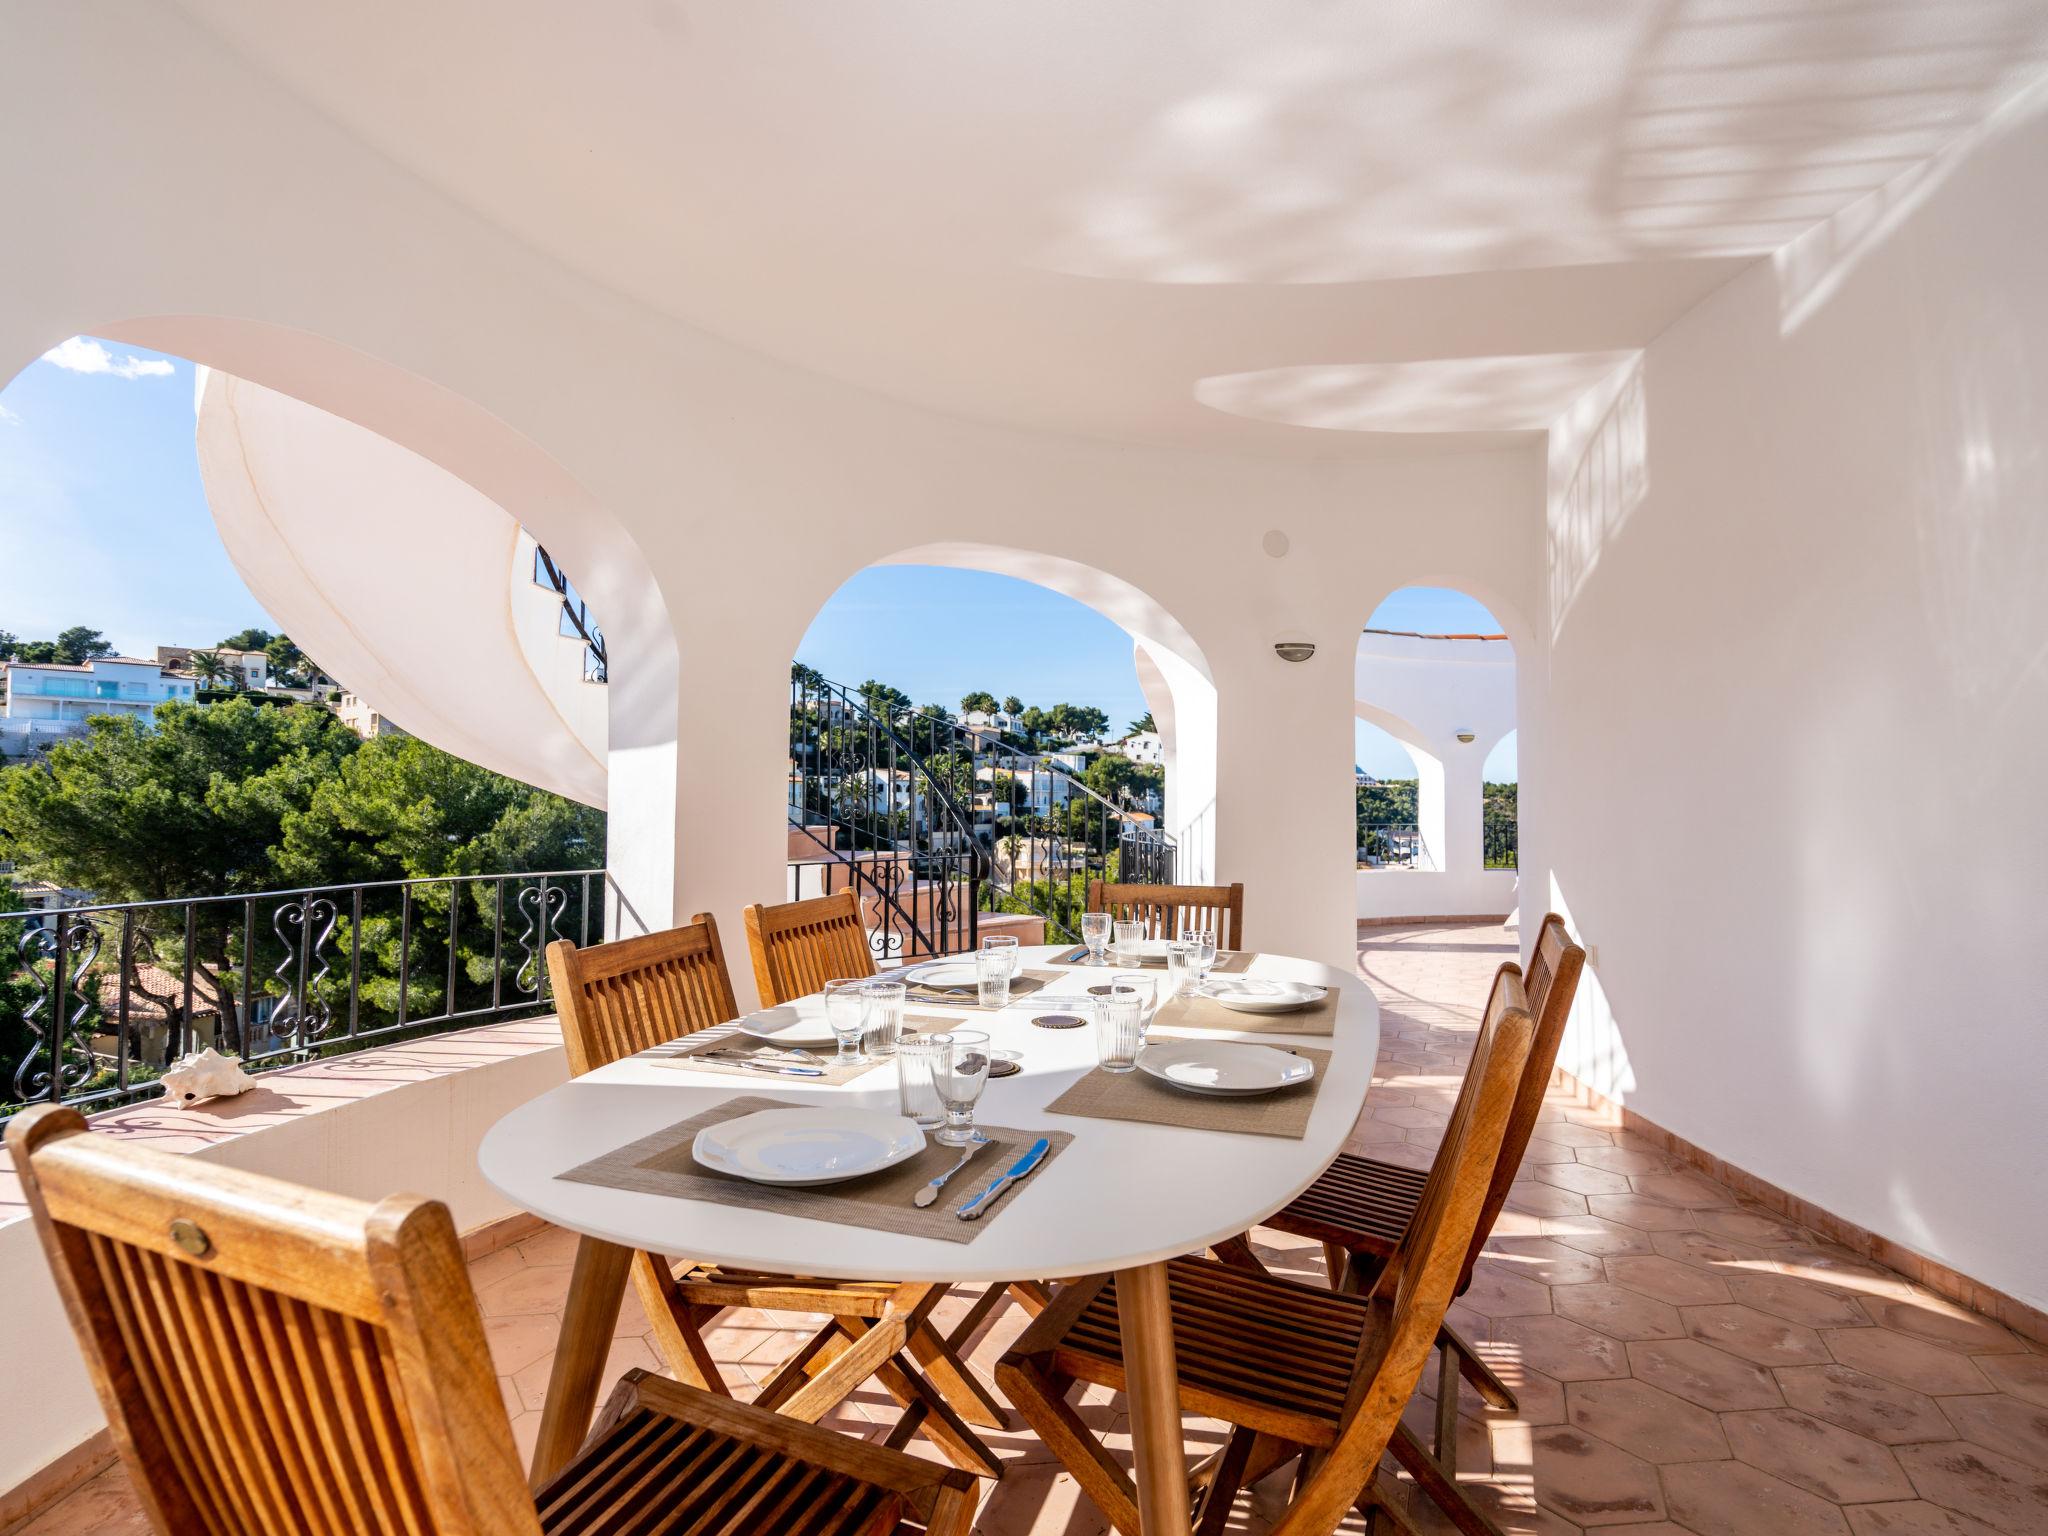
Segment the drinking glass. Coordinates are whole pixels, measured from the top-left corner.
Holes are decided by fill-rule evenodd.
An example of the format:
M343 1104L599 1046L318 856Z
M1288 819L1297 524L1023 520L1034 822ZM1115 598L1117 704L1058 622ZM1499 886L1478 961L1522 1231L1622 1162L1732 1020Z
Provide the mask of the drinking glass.
M1146 936L1144 922L1135 921L1116 921L1113 926L1114 940L1118 963L1129 965L1138 963L1141 957L1141 946Z
M1007 957L1010 977L1015 978L1021 967L1021 951L1018 938L1011 935L996 935L982 939L980 947L981 952L999 952Z
M1218 947L1216 931L1208 929L1190 929L1183 932L1183 938L1197 947L1195 962L1198 970L1197 981L1205 981L1218 956Z
M893 1057L897 1051L901 1037L906 997L906 983L892 980L870 980L865 984L864 991L871 1005L865 1040L865 1047L870 1059Z
M1202 978L1199 962L1199 946L1186 938L1169 943L1167 948L1166 989L1168 996L1189 996Z
M1012 971L1010 959L1003 950L984 948L976 954L976 966L979 1006L985 1010L997 1010L1008 1006Z
M932 1139L943 1145L959 1147L970 1143L974 1135L974 1112L988 1076L991 1059L988 1050L989 1035L976 1031L954 1031L932 1037L946 1045L932 1073L937 1096L945 1112L945 1123Z
M1107 964L1106 953L1111 938L1112 918L1109 913L1085 913L1081 919L1081 935L1087 950L1087 964L1097 966Z
M1110 979L1112 988L1128 990L1137 995L1141 1010L1142 1021L1148 1025L1161 1002L1159 978L1151 974L1140 972L1117 972Z
M936 1076L937 1068L944 1058L951 1036L942 1034L915 1035L900 1042L897 1063L900 1113L928 1130L939 1126L946 1117L939 1097Z
M869 1060L860 1050L864 1033L869 1026L872 1009L867 979L836 979L825 982L823 993L826 1020L838 1044L836 1061L840 1065L863 1065Z
M1145 1038L1145 1011L1143 994L1136 988L1113 983L1109 995L1094 1000L1095 1033L1099 1064L1104 1071L1119 1074L1133 1071Z

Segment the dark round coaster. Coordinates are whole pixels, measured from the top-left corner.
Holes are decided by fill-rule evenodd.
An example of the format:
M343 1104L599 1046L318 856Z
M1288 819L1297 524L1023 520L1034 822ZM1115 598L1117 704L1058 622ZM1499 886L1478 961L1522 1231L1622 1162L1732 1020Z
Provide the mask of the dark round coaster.
M1086 1021L1079 1016L1071 1014L1048 1014L1034 1017L1030 1022L1036 1027L1048 1029L1069 1029L1081 1027Z
M1100 984L1086 988L1087 994L1094 996L1109 996L1115 988L1110 984Z
M1021 1070L1021 1064L1013 1060L996 1059L992 1061L989 1069L988 1076L998 1078L1018 1074Z

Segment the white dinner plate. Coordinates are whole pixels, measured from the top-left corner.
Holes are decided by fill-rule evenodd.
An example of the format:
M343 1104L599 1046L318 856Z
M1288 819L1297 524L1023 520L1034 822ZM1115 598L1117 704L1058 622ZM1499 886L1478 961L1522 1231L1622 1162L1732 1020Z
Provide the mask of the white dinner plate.
M777 1006L748 1015L740 1021L740 1032L785 1047L836 1046L836 1040L822 1012L822 1004L814 1000L810 1009L792 1004Z
M978 973L976 963L969 961L938 961L905 968L899 975L908 984L936 988L978 988Z
M713 1169L758 1182L788 1185L818 1185L838 1182L877 1172L918 1154L926 1145L924 1133L912 1119L877 1110L794 1107L754 1112L699 1130L691 1148L697 1161Z
M1212 977L1200 988L1200 994L1236 1011L1259 1014L1283 1013L1308 1007L1323 1000L1327 994L1327 988L1302 982L1233 977Z
M1143 965L1163 965L1167 962L1169 946L1173 941L1161 938L1140 940L1135 946L1112 946L1110 955L1120 963L1135 963Z
M1195 1093L1222 1096L1243 1096L1270 1092L1314 1078L1314 1064L1306 1058L1262 1045L1232 1042L1176 1041L1148 1045L1137 1057L1138 1068L1176 1088Z

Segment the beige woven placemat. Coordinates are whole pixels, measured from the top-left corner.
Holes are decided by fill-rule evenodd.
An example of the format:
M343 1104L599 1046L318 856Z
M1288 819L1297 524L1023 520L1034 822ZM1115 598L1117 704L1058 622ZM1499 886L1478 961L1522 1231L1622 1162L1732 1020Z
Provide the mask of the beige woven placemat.
M1236 951L1219 951L1217 960L1211 969L1216 974L1240 974L1248 970L1250 965L1258 956L1258 952ZM1051 957L1050 963L1062 965L1079 965L1085 961L1088 953L1084 945ZM1166 962L1163 956L1132 961L1128 965L1111 957L1111 965L1117 968L1137 968L1164 969Z
M879 1173L840 1184L800 1188L755 1183L698 1165L690 1148L699 1129L760 1110L808 1107L762 1097L735 1098L560 1174L563 1180L648 1194L691 1199L963 1244L1003 1216L1023 1191L1073 1140L1072 1132L980 1126L992 1141L944 1186L937 1201L922 1210L911 1203L915 1190L954 1164L960 1150L929 1141L922 1153ZM1046 1157L1022 1186L1014 1186L983 1216L972 1222L958 1220L956 1211L1000 1175L1042 1134L1052 1142Z
M893 1068L893 1057L870 1059L858 1065L842 1066L836 1062L836 1046L824 1045L806 1048L810 1059L773 1054L776 1049L758 1037L744 1032L737 1023L713 1027L646 1052L644 1057L658 1065L736 1076L771 1085L781 1082L835 1086L847 1084L879 1068ZM771 1054L753 1057L765 1064L806 1066L818 1069L822 1076L760 1071L711 1054L722 1051L757 1051L765 1046ZM938 1016L906 1014L902 1039L955 1027L956 1021Z
M1258 1014L1228 1009L1212 998L1179 996L1161 1005L1151 1023L1185 1029L1212 1030L1237 1033L1266 1033L1315 1036L1333 1036L1340 998L1339 989L1331 987L1319 1002L1298 1010L1277 1014Z
M1228 1097L1191 1094L1173 1089L1141 1070L1117 1075L1094 1069L1046 1106L1047 1112L1218 1131L1301 1139L1305 1132L1332 1053L1302 1046L1291 1052L1315 1063L1316 1075L1310 1082L1255 1097Z
M911 1002L979 1010L978 987L973 985L957 988L938 988L906 983L906 998ZM1044 989L1047 985L1061 979L1061 973L1028 968L1012 978L1009 990L1010 999L1013 1003Z

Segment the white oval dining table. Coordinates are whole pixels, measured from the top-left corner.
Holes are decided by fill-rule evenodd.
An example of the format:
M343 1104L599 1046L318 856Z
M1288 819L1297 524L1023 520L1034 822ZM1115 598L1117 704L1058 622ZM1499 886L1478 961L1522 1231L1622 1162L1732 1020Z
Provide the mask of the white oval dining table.
M537 1485L565 1464L584 1438L602 1384L598 1379L635 1248L771 1273L949 1283L1117 1274L1140 1512L1146 1533L1184 1533L1190 1520L1164 1261L1248 1230L1304 1190L1339 1153L1370 1084L1380 1038L1377 1003L1357 976L1304 959L1258 952L1246 975L1326 984L1340 992L1333 1036L1154 1029L1153 1036L1245 1040L1331 1052L1306 1132L1299 1140L1046 1113L1046 1106L1096 1065L1092 1029L1048 1030L1030 1023L1103 978L1104 969L1049 964L1072 945L1025 948L1023 967L1058 971L1058 979L996 1014L912 1002L912 1013L945 1016L991 1035L991 1049L1020 1053L1020 1073L988 1082L977 1115L987 1125L1071 1132L1067 1148L1003 1197L972 1242L954 1243L757 1210L565 1181L563 1172L737 1096L896 1110L896 1072L888 1061L843 1086L767 1074L754 1077L682 1068L647 1055L626 1058L556 1088L504 1116L485 1136L478 1155L482 1174L509 1201L581 1237L531 1471Z

